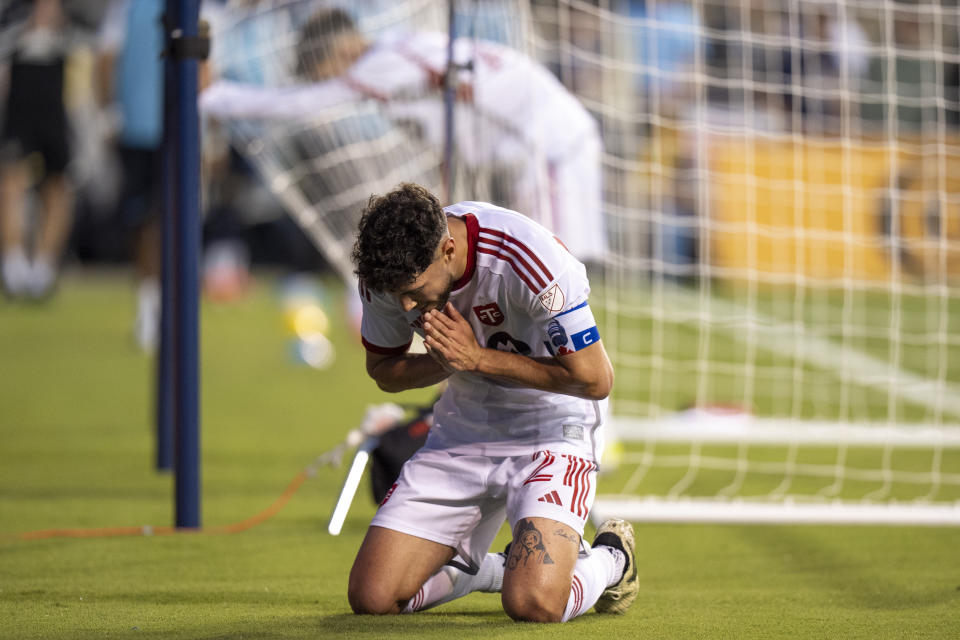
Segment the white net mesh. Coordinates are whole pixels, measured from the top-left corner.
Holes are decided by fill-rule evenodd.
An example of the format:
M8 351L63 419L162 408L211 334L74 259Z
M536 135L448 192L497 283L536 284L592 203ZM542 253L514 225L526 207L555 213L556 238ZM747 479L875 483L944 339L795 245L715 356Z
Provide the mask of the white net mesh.
M773 504L796 520L903 521L960 522L960 338L957 278L960 273L960 10L955 2L691 1L461 0L457 3L458 63L473 65L458 72L453 189L446 199L490 199L513 206L552 227L583 259L596 265L594 306L616 369L613 421L626 445L617 471L605 477L596 513L643 504L634 515L714 513L699 500L707 498L723 506L711 519L765 520L742 507ZM443 87L447 2L354 2L347 11L367 41L400 57L382 76L350 62L335 81L304 81L301 33L322 2L260 2L241 19L223 20L221 41L263 29L259 41L219 52L221 77L246 83L220 95L206 94L207 110L229 121L235 141L344 275L359 204L404 179L444 192ZM336 66L332 36L306 60ZM660 496L695 509L675 510L661 501L635 502L637 496ZM397 40L396 32L436 32L435 38ZM797 505L831 505L814 516L797 515ZM529 78L520 84L483 84L493 78ZM567 90L536 75L546 68Z

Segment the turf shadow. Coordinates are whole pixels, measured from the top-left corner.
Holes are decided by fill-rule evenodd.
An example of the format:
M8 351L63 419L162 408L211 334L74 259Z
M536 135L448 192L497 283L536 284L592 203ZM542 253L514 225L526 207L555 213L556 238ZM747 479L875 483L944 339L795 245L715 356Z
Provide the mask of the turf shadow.
M458 632L475 631L483 627L485 634L496 634L496 632L516 629L517 623L512 621L501 611L468 611L453 613L436 611L419 613L414 616L371 616L346 613L324 616L318 619L318 627L326 634L336 635L343 634L381 638L402 630L403 635L419 636L433 632L441 632L452 637Z
M894 611L939 605L960 600L959 579L945 581L942 588L919 585L915 579L916 567L911 567L905 559L897 557L894 553L901 545L916 552L917 540L912 545L906 540L901 541L895 538L900 531L891 529L891 541L873 550L850 543L857 538L858 529L837 527L830 531L804 526L760 527L743 527L743 537L748 538L754 548L762 551L780 564L782 577L788 580L795 580L814 587L828 596L833 603L848 607L873 610Z

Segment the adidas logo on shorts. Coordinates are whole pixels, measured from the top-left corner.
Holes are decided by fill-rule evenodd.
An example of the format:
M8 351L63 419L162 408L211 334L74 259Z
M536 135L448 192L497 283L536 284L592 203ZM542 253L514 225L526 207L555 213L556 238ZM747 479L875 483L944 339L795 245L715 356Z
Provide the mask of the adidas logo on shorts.
M537 499L540 502L545 502L561 506L563 505L559 496L555 490L554 490Z

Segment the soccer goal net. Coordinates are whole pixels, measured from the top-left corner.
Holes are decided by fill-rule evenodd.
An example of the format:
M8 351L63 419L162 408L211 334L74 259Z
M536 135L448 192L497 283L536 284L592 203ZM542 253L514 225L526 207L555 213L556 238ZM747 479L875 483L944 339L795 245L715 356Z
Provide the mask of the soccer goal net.
M499 97L524 96L509 113L488 106L497 87L483 83L504 65L533 64L551 74L597 124L600 214L589 226L601 228L602 251L583 257L591 266L595 308L616 370L611 424L617 440L607 452L594 514L658 520L960 524L960 38L960 11L954 2L775 0L708 1L458 0L452 4L458 42L453 133L445 132L444 51L451 4L407 0L343 5L368 45L395 56L393 64L357 66L338 34L304 44L322 31L310 18L330 2L264 2L222 21L214 34L214 59L228 83L206 96L208 113L225 121L235 142L343 275L357 215L364 199L405 179L423 182L449 199L487 199L551 211L550 199L580 198L589 211L590 188L571 194L557 188L555 168L578 153L589 160L590 136L565 147L557 142L568 129L521 87ZM259 33L250 45L218 48L219 43ZM433 32L435 37L396 39L410 32ZM257 67L260 75L238 73L242 66ZM500 46L518 56L491 56ZM321 75L303 79L313 66Z

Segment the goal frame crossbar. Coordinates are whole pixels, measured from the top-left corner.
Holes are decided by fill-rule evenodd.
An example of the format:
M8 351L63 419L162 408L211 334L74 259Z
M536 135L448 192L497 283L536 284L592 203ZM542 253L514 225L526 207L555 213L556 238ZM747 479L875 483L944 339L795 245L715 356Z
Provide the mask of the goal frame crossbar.
M711 497L636 495L598 492L590 519L596 524L610 517L620 517L639 522L721 524L758 524L960 526L960 502L869 500L850 500L821 496L736 497L720 496ZM823 422L762 418L740 413L714 415L694 410L656 420L613 417L609 426L619 441L653 444L682 444L738 446L751 445L866 447L903 449L960 448L960 425L942 426Z
M838 525L960 526L960 502L949 504L884 503L851 502L838 500L819 503L807 503L784 501L773 503L732 499L706 498L680 498L672 499L660 497L598 496L591 513L591 520L596 524L610 517L619 517L639 522L722 524L777 524Z
M738 444L745 442L749 444L835 446L840 445L909 448L949 447L960 448L960 425L931 426L922 424L908 425L881 423L850 423L763 418L742 414L715 416L678 414L661 419L634 419L618 416L611 416L609 427L619 440L639 442L650 441L673 443L699 442L705 444Z

